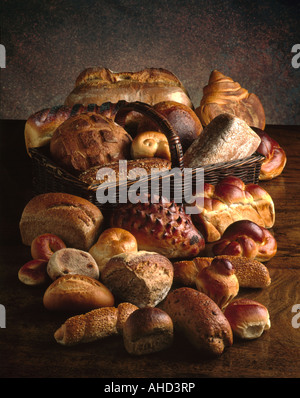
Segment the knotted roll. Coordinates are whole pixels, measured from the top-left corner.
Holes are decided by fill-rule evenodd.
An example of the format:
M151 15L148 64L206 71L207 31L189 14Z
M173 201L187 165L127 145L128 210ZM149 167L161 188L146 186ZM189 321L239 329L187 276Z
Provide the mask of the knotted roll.
M264 129L265 127L265 114L264 109L258 96L253 93L250 93L237 82L216 70L212 70L208 83L203 89L203 96L201 100L200 105L196 110L196 112L200 119L203 126L207 125L217 116L222 113L230 113L244 120L248 125Z

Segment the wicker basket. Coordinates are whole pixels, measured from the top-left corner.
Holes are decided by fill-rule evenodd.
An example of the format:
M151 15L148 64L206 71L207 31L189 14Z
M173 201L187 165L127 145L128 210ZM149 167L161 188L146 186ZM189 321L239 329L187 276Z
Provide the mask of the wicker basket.
M96 205L100 208L113 205L112 203L100 204L96 197L96 192L99 187L98 185L90 186L80 180L75 176L55 164L50 155L49 145L41 148L29 148L32 166L33 188L35 194L51 192L61 192L73 194L87 199ZM119 108L114 121L124 127L126 115L133 111L141 113L156 122L161 131L165 134L168 140L170 149L171 157L172 169L177 168L184 171L183 160L183 152L179 138L167 119L155 111L150 105L139 102L128 103L124 101L120 101ZM209 183L214 185L227 176L235 176L241 179L245 184L254 183L258 183L261 165L265 157L256 153L251 156L242 160L238 160L216 164L203 167L204 172L203 177L205 182ZM116 191L118 192L122 184L126 184L128 189L135 182L126 180L118 183ZM193 187L195 184L194 178L198 169L192 169ZM144 179L150 188L152 175ZM166 177L157 177L162 181L163 178L172 178L172 173L167 173ZM177 191L171 180L170 184L172 192ZM115 200L117 205L118 199Z

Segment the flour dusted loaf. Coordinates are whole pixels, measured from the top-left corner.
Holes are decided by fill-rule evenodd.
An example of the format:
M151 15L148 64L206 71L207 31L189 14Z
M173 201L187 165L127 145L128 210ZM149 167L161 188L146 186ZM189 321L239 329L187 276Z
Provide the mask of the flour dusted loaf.
M76 80L74 88L65 100L65 105L70 106L79 103L85 105L93 103L100 105L108 101L115 103L120 100L124 100L128 102L140 101L151 105L166 100L173 100L191 107L192 105L189 95L180 80L171 72L162 68L147 68L143 70L135 72L116 72L104 67L95 67L83 70L79 75Z
M22 213L19 225L22 240L23 244L30 246L32 242L36 237L45 233L51 233L56 235L62 239L67 246L87 251L92 245L97 238L103 223L103 215L99 208L98 208L87 200L74 195L62 193L45 193L33 197L26 205Z
M103 282L112 292L116 296L121 300L130 302L139 307L153 307L163 300L168 293L173 283L173 265L167 258L155 252L139 251L136 253L123 253L112 257L106 264L101 273L101 278Z
M246 184L239 178L230 176L225 178L215 185L204 183L204 192L199 195L204 195L204 200L202 212L191 216L194 223L199 229L205 238L207 242L213 242L219 240L228 226L234 222L241 220L249 220L265 228L271 228L275 222L275 209L273 201L268 192L260 186L256 184Z
M199 137L194 140L185 153L183 160L185 167L198 167L246 158L252 155L257 149L261 141L260 137L249 127L245 121L231 114L225 113L217 116L205 127Z

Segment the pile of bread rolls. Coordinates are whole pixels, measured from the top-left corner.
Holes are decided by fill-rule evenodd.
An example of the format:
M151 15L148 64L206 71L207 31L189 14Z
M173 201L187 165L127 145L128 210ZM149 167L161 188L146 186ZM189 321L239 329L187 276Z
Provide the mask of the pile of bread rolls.
M276 254L277 242L271 230L275 222L275 208L271 197L265 189L257 184L246 184L238 177L228 176L215 185L205 183L203 195L203 211L191 216L186 213L184 205L160 198L154 204L150 201L124 204L106 214L86 199L66 193L54 192L34 196L26 205L22 213L19 225L22 243L30 248L31 257L18 271L19 280L26 285L44 287L42 302L46 311L66 313L66 321L54 331L54 338L60 344L67 346L100 340L113 335L120 336L128 353L134 355L148 354L172 347L174 335L178 332L203 355L219 356L232 345L235 338L252 339L260 337L270 326L269 312L262 303L238 297L242 288L266 289L271 283L268 268L263 264ZM212 73L199 107L195 109L184 86L174 74L163 69L150 68L139 72L116 73L104 68L89 68L78 76L74 90L67 96L65 105L42 110L30 116L25 125L25 141L28 152L34 147L48 146L53 161L89 185L95 183L97 172L102 167L115 167L120 159L128 160L129 169L141 165L149 169L155 166L163 170L172 168L169 141L154 122L132 111L122 126L116 123L115 118L122 100L129 102L142 101L152 106L167 119L177 132L183 147L185 167L195 167L248 157L260 149L266 158L260 176L260 180L274 178L282 172L286 161L284 150L263 131L265 124L263 108L257 96L250 94L238 84L216 71Z

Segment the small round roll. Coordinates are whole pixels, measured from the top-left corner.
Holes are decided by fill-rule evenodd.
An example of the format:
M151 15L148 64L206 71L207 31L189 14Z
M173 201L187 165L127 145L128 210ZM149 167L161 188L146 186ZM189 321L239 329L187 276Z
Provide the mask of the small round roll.
M225 317L227 318L234 334L235 335L243 339L255 339L261 336L264 330L270 329L271 325L269 313L266 307L258 302L250 299L242 298L234 301L228 305L224 312Z
M150 158L156 157L165 159L171 161L171 155L169 145L167 138L163 133L156 131L146 131L141 133L136 136L132 142L131 147L131 155L133 159Z
M141 308L133 312L127 319L123 328L123 339L125 348L128 353L135 355L142 355L157 352L167 348L173 343L173 322L169 315L161 309L157 308L145 307L147 308Z

